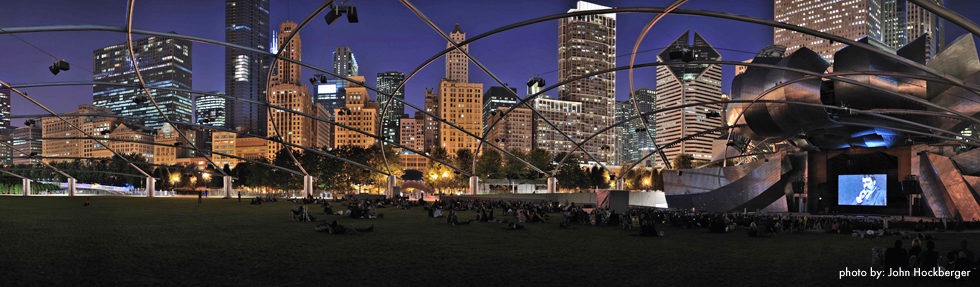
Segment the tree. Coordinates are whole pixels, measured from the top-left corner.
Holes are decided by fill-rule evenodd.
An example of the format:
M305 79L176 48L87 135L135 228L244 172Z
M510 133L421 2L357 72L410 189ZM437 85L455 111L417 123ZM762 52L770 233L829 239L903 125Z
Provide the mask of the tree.
M556 174L556 179L558 182L558 187L565 189L588 189L590 182L588 173L579 167L580 164L578 155L572 154L558 167L558 171ZM567 154L563 152L556 155L555 158L564 158Z
M391 145L385 145L383 146L375 145L370 147L367 151L370 159L367 165L384 172L389 172L397 178L402 176L404 173L401 160L397 153L393 150ZM370 173L371 180L375 186L379 188L386 187L387 185L388 176L385 174L374 172ZM387 168L386 166L385 158L387 158ZM384 154L382 156L382 150Z
M347 180L348 184L355 184L359 186L370 184L372 180L371 175L371 171L350 163L337 160L342 163L343 169L342 174L349 176ZM343 145L334 149L336 157L344 158L357 163L369 163L371 159L367 149L359 146L349 145ZM349 190L353 190L352 186Z
M489 179L499 179L504 177L503 171L501 167L502 158L499 152L495 149L490 148L486 150L481 154L477 163L477 175L480 176L481 180L485 181Z
M683 153L676 155L672 161L673 169L689 169L693 168L693 157L688 154Z
M546 172L551 172L554 168L553 160L552 154L548 151L542 148L534 148L527 156L527 161L532 165Z
M344 165L343 161L318 154L310 153L314 160L309 160L312 164L313 169L310 173L317 179L313 182L318 188L329 190L349 191L351 187L347 182L348 178L346 174L343 173ZM320 149L325 152L333 152L325 146Z
M303 183L299 175L281 170L276 169L271 171L274 175L271 179L271 183L277 188L285 190L293 190L302 189ZM298 167L290 154L290 147L285 147L285 146L275 153L273 161L274 165L291 169L298 170Z
M512 157L507 159L503 169L507 179L523 179L528 178L531 173L526 164L521 161L526 158L525 154L521 149L514 148L508 151L516 157L516 159Z

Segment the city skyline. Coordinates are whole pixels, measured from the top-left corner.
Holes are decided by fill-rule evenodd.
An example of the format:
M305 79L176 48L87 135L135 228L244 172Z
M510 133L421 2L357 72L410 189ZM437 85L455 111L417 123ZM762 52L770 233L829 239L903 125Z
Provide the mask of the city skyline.
M306 61L328 70L332 68L331 53L339 46L349 46L359 57L360 74L372 74L395 70L409 73L423 61L445 48L445 40L402 5L379 5L375 3L354 3L359 6L362 21L353 24L342 21L329 26L319 19L311 22L301 33L307 43ZM551 21L492 36L471 45L471 54L512 87L518 87L535 75L539 75L550 83L557 83L558 21ZM564 1L552 3L528 3L533 9L518 9L517 2L503 3L498 13L486 8L490 3L417 3L417 7L448 34L457 22L469 38L497 27L524 20L566 12L576 1ZM223 40L224 19L199 19L204 15L223 15L224 2L182 7L137 2L135 9L134 28L153 30L173 30L178 33ZM205 91L224 91L224 48L196 43L194 49L196 58L194 89ZM7 82L18 83L76 80L73 70L53 78L45 69L51 58L19 41L4 41L0 46L27 53L33 61L24 65L20 58L10 66L28 69L35 65L37 72L26 71L23 75L5 76ZM437 88L440 79L444 77L443 59L438 59L409 81L405 93L409 102L420 107L424 104L424 88ZM318 3L307 1L287 4L276 2L270 4L270 24L275 25L286 20L300 22ZM640 28L654 15L650 14L623 14L619 41L631 46ZM74 57L74 51L59 50L41 34L17 34L22 38L86 70L88 62ZM2 22L0 27L32 26L54 24L96 24L117 26L121 24L105 20L73 16L56 23L31 21L27 19ZM669 40L658 30L673 31L673 26L691 24L688 20L661 22L644 41L640 50L664 47ZM118 42L122 35L111 33L94 33L90 39L79 40L80 44L99 43L103 46ZM484 83L487 87L499 85L474 65L470 65L470 83ZM47 94L79 95L83 93L68 87L30 89L37 91L31 95L43 97ZM637 86L653 86L655 72L651 69L636 70ZM670 3L650 3L635 1L593 1L608 6L663 6ZM41 113L40 108L32 108L22 99L14 98L15 114ZM86 102L52 103L41 101L59 112L67 112ZM443 12L451 10L476 11L489 11L478 17L458 17ZM742 13L763 18L772 18L770 5L760 5L754 13ZM771 41L771 29L757 26L758 41ZM96 2L80 9L102 9L124 11L106 3ZM737 45L732 41L730 47L752 53L765 45ZM414 49L399 49L391 44L372 45L371 40L381 40L392 43L405 43ZM624 73L618 87L617 100L627 98ZM654 52L638 54L637 63L655 61ZM174 21L161 15L167 15L171 18L186 15L192 18L187 21ZM303 68L303 79L311 78L315 71ZM407 25L388 27L389 21L404 21ZM13 11L30 8L14 4ZM375 85L375 79L368 77L368 85ZM749 58L750 53L731 52ZM514 41L528 44L514 46ZM151 9L157 10L155 14L147 13ZM399 34L417 36L404 37Z

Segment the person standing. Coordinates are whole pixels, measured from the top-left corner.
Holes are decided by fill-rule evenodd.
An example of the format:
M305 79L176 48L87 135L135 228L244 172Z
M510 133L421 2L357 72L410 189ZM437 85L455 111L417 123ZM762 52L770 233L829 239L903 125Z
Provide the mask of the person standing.
M202 203L203 192L199 191L198 203L200 203L198 204Z
M238 195L238 202L241 203L241 192L239 192Z

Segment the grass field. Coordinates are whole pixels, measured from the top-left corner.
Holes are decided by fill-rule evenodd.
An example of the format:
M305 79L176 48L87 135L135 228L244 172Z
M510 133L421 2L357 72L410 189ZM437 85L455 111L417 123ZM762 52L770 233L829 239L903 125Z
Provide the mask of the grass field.
M53 197L0 197L0 286L131 285L232 286L272 285L353 286L377 285L476 286L633 286L653 284L679 286L834 286L838 285L861 286L939 286L956 284L936 279L902 279L838 278L838 272L847 268L868 270L872 246L890 246L895 239L867 240L817 233L783 234L770 238L748 238L743 230L727 234L711 234L702 229L688 230L659 226L668 236L661 238L632 237L619 228L578 226L573 229L558 229L558 223L526 224L527 231L506 231L503 224L485 223L451 227L442 219L426 218L424 209L399 210L392 208L382 209L383 219L363 220L313 214L318 219L337 220L360 227L376 226L373 233L343 236L314 232L314 223L292 222L290 215L291 202L269 203L257 206L235 200L207 199L199 205L196 198L162 198L92 197L93 206L82 207L83 198ZM937 248L942 252L955 248L961 238L967 238L975 251L980 247L980 233L940 233ZM472 213L462 213L461 219L472 218ZM974 286L978 281L959 283Z

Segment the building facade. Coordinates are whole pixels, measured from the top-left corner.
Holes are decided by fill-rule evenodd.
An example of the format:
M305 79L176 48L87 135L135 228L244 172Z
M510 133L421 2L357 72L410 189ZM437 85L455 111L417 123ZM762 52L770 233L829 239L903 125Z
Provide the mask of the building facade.
M616 67L616 14L599 14L564 18L560 20L559 47L559 81L564 81L576 77ZM605 127L614 123L615 115L615 73L611 72L574 81L560 87L558 99L581 103L583 128L578 130L563 130L576 141L581 141ZM607 148L615 145L615 131L611 129L594 138L585 144L584 148L603 162L610 162L614 160L613 152ZM611 8L578 0L576 7L568 12Z
M58 140L48 140L42 141L43 157L92 157L94 149L103 149L91 139L74 139L86 137L83 133L70 126L73 125L80 128L85 132L97 138L108 138L108 134L117 126L122 123L121 119L110 117L86 116L70 116L70 114L113 114L111 109L87 104L80 105L78 110L67 112L63 121L55 117L45 117L41 119L42 133L43 138L65 138ZM44 159L45 163L68 160L69 159Z
M533 144L533 114L531 110L526 108L516 108L500 107L487 119L491 122L496 122L493 128L486 131L486 140L506 150L515 149L515 148L527 153L531 151ZM492 149L492 147L484 146L484 149ZM503 114L509 110L511 110L507 115Z
M336 47L336 50L333 55L334 64L333 68L333 72L346 77L359 76L358 69L358 65L355 57L349 47L344 46Z
M154 36L132 41L142 77L149 87L162 87L188 89L192 89L192 48L191 41ZM102 85L93 85L93 105L108 108L116 115L143 118L143 124L152 128L159 128L165 122L163 116L154 107L149 99L138 101L134 99L145 95L143 90L129 87ZM139 82L132 65L127 44L123 43L93 50L93 81L131 84ZM190 122L194 114L192 95L186 92L179 92L149 88L149 92L165 114L173 121Z
M580 130L584 129L582 118L585 117L582 107L583 103L571 101L555 100L547 96L542 96L533 100L533 105L540 115L549 120L563 131L572 130ZM549 125L539 115L534 115L532 128L533 132L533 141L532 148L541 148L555 153L572 151L575 147L574 143L562 135L559 130L556 130Z
M468 45L464 45L460 47L462 51L456 50L451 51L445 55L446 63L446 74L445 79L461 83L468 83L468 73L469 59L463 51L467 52L468 54ZM466 34L459 28L459 24L457 23L449 35L454 42L459 43L466 39ZM453 47L453 44L447 41L447 49Z
M43 135L41 125L34 125L32 126L27 126L14 129L11 133L12 143L16 150L12 151L13 160L12 161L13 164L29 164L33 163L31 159L25 157L30 153L35 153L38 155L43 155L43 145L40 139ZM35 122L41 122L39 119ZM17 150L23 151L19 153Z
M370 101L370 97L366 88L355 83L351 82L348 87L341 91L345 94L346 108L335 109L336 118L336 122L352 128L357 129L369 134L376 135L380 132L380 118L378 117L379 107L377 102ZM339 126L335 126L334 132L335 142L335 147L346 145L350 145L368 148L376 143L376 138ZM363 82L364 78L360 76L353 76L352 79Z
M673 66L659 66L657 70L656 106L659 109L680 104L717 101L722 100L721 85L723 68L719 65L704 65L690 64ZM688 107L657 113L655 117L656 143L661 147L686 136L722 126L722 117L709 117L709 113L722 111L722 105ZM694 32L692 45L689 30L678 38L667 48L658 55L658 62L679 62L684 61L683 57L678 59L679 51L690 51L695 61L712 60L722 60L721 55L705 40L698 33ZM682 153L690 155L696 160L711 160L712 142L710 137L699 137L662 148L668 160ZM654 166L661 167L664 163L658 158Z
M277 61L276 72L271 79L268 95L268 101L270 105L274 105L295 111L308 114L317 114L313 107L313 99L308 90L301 80L301 69L300 65L285 61ZM316 126L313 119L300 115L273 108L268 117L267 128L269 137L280 136L282 141L302 147L313 147L317 140L315 132ZM296 35L287 44L286 39L297 27L296 23L288 21L280 25L279 36L279 43L286 46L282 56L296 60L302 60L301 54L302 44L300 36ZM284 148L283 144L269 142L268 147L268 156L271 160L278 151ZM297 147L291 147L295 150L301 150Z
M482 83L463 83L444 79L440 81L439 96L441 106L437 115L441 118L481 138L483 133L482 127L483 87ZM468 149L475 152L478 143L477 139L445 123L439 123L439 134L440 146L444 148L449 154L454 156L459 149Z
M269 0L226 0L225 9L225 42L265 51L272 50L270 46ZM225 51L225 93L229 96L244 100L259 101L266 101L268 69L271 62L269 57L227 47ZM239 101L227 101L225 111L226 120L223 125L230 129L241 127L247 132L260 135L265 135L267 109L260 105Z
M929 59L943 49L944 41L943 23L937 17L906 0L837 0L819 1L775 0L774 5L774 17L776 21L787 23L854 40L867 37L880 41L893 48L898 49L920 36L928 33L930 38L926 58ZM848 45L845 44L774 27L774 44L787 47L786 54L790 54L800 48L805 47L814 51L829 61L833 62L834 53ZM941 6L943 1L937 1Z
M400 140L400 123L401 117L404 113L404 102L395 100L388 104L388 98L384 93L393 94L396 99L405 100L404 86L396 90L405 77L405 73L394 71L383 72L377 74L377 87L382 93L377 93L377 101L382 110L387 103L387 110L382 116L381 125L381 136L386 138L394 142Z
M482 111L483 129L485 132L489 127L490 123L488 119L491 113L501 107L508 108L514 107L519 102L507 90L508 88L495 86L491 86L483 95L483 107ZM509 88L514 94L516 94L516 88Z
M332 114L335 109L345 107L345 100L340 90L348 86L348 81L343 79L327 79L325 83L319 82L315 84L316 89L313 103L322 105Z
M11 129L10 119L11 101L11 97L13 93L10 89L4 88L0 88L0 133L5 135L9 133Z
M195 99L195 112L197 124L218 127L228 127L227 117L228 113L227 112L228 104L226 99L221 97L210 95L198 95Z
M433 148L441 146L440 133L441 122L435 118L426 114L424 117L424 133L423 137L424 145L424 152L431 152ZM441 114L441 105L438 90L427 88L425 92L424 104L424 108L427 113L438 116Z
M411 149L418 151L424 151L424 130L425 125L424 116L417 112L415 118L410 118L405 115L402 117L400 123L401 127L399 144Z

